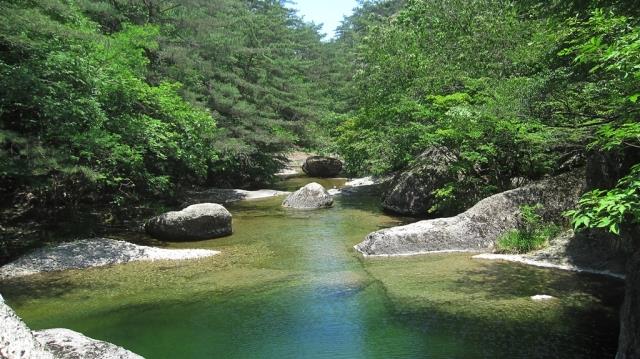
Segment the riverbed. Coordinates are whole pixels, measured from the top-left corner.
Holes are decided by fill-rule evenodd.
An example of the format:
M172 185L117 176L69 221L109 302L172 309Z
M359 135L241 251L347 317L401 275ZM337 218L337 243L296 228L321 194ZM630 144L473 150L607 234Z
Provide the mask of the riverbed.
M0 293L32 329L60 327L72 329L94 338L111 342L151 359L158 358L613 358L617 346L618 310L623 294L624 282L612 278L524 266L520 264L473 260L471 254L443 254L402 258L363 259L352 247L373 230L406 223L412 219L384 215L379 207L378 194L365 188L337 196L333 209L305 211L280 208L282 197L240 202L227 206L233 216L233 236L195 243L157 243L137 233L124 233L120 238L172 248L204 248L222 251L219 256L190 261L141 263L37 275L0 283ZM313 179L298 177L282 181L277 189L294 190ZM342 187L345 180L322 180L326 188ZM535 295L548 295L557 298L541 302L530 299Z

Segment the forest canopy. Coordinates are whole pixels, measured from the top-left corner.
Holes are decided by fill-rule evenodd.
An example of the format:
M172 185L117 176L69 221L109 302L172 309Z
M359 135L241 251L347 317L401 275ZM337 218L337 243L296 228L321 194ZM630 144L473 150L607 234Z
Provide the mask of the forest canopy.
M459 179L437 191L442 204L461 209L488 195L511 188L514 178L537 180L582 162L595 151L625 158L619 182L586 194L578 208L570 213L576 227L600 227L614 232L640 217L640 168L637 164L640 130L640 31L636 1L434 0L391 0L361 1L351 16L345 18L334 39L323 38L318 25L305 22L285 0L0 0L0 175L2 195L12 203L28 197L45 204L63 206L102 201L116 206L152 197L168 197L181 188L192 186L248 187L268 183L283 165L286 153L295 149L338 154L345 162L347 175L379 175L401 171L428 148L446 147L458 157L449 170Z

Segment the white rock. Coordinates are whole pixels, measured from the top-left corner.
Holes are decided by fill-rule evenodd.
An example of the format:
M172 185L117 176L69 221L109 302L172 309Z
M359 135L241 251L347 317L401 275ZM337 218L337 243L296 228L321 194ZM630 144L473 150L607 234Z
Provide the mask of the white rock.
M46 329L48 330L34 331L35 339L43 345L58 358L81 359L143 359L143 357L116 345L87 337L80 333L67 329Z
M283 207L302 209L311 209L328 208L333 205L333 197L327 192L323 186L314 182L308 184L297 191L289 195L282 204Z
M532 301L546 301L558 299L554 297L549 295L535 295L530 297Z
M342 190L333 188L334 189L330 189L327 191L330 195L334 196L332 195L337 195L342 193Z
M21 319L17 316L13 310L2 301L0 301L0 358L7 359L53 359L54 355L45 348L34 336L31 331Z
M213 188L202 191L197 191L189 192L186 197L185 204L210 203L214 203L223 204L246 200L254 200L274 197L286 195L290 194L291 192L280 191L268 189L264 189L251 191L238 189L220 189Z
M203 249L167 249L136 245L128 242L102 238L96 238L66 243L51 247L40 248L0 268L0 279L24 276L45 272L94 267L138 261L171 260L179 260L203 258L215 255L220 252Z
M368 177L351 179L345 183L345 186L354 187L367 186L376 184L376 182L373 177L370 176Z

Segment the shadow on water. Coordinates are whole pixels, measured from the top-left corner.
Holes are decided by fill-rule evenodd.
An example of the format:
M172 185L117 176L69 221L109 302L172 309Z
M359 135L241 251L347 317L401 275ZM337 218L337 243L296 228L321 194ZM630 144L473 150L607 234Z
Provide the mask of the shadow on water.
M596 276L554 271L504 263L471 260L468 255L438 255L386 260L364 260L365 269L383 285L391 304L390 311L396 319L413 328L412 331L424 333L431 357L443 357L472 358L612 358L617 346L618 312L624 289L622 281ZM535 302L529 297L537 294L552 294L558 298L548 302ZM432 343L433 338L443 338L443 342ZM440 345L442 350L432 349Z
M460 290L470 294L481 292L485 294L487 299L496 300L543 294L554 296L558 296L565 292L568 287L576 291L590 296L607 305L619 305L618 301L624 294L624 281L614 278L604 278L600 275L581 273L576 273L553 269L541 270L517 263L507 263L492 261L479 261L479 268L472 270L459 270L459 280L451 284Z

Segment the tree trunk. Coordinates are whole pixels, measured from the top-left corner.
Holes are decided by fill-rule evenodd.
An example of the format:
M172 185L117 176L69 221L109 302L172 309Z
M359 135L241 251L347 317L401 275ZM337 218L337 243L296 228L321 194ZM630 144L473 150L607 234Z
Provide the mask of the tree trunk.
M615 359L636 359L640 358L640 251L637 247L635 252L627 264L626 289L625 299L621 311L621 322L618 351Z

